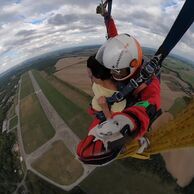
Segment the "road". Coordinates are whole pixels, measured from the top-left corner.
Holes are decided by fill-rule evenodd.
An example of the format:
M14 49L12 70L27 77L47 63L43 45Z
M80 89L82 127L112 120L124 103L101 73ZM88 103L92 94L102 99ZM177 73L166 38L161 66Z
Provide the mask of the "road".
M77 185L91 173L95 168L95 167L88 165L84 165L82 162L81 164L84 170L84 171L83 175L76 180L73 184L69 185L61 185L51 180L34 169L33 169L31 164L38 158L43 154L49 150L54 142L59 140L64 142L64 143L76 158L76 146L79 142L80 140L78 136L72 132L72 131L63 120L59 115L54 108L50 103L47 98L42 91L34 77L31 71L30 70L29 75L36 95L48 119L55 130L55 134L54 137L41 146L36 150L30 154L26 154L23 143L22 138L20 122L20 100L21 82L21 80L19 84L18 103L16 107L16 111L18 118L18 128L17 132L20 149L21 154L25 162L26 166L27 169L32 171L34 173L48 182L64 190L68 191L70 190ZM79 159L78 162L80 162Z

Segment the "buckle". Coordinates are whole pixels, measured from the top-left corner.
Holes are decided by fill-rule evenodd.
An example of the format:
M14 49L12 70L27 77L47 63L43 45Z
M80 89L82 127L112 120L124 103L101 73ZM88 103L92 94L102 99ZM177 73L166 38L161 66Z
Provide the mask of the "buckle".
M116 102L121 102L124 98L123 94L120 92L116 93L113 94L116 100Z
M153 63L146 65L145 67L145 71L149 74L153 74L154 72L154 67L152 66L156 64L151 64Z
M133 88L136 88L140 85L133 79L131 79L130 81L130 85L131 84Z

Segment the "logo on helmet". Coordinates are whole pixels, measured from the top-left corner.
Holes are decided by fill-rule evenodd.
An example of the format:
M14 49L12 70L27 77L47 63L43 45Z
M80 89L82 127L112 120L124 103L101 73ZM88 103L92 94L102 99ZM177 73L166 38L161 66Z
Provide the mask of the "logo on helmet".
M124 52L124 51L123 49L120 53L116 63L116 66L114 66L118 69L119 64Z

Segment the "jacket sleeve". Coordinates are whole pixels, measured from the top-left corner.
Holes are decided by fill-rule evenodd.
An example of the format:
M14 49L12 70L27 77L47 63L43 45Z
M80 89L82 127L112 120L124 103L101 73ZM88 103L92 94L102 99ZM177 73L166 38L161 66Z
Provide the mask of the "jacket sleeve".
M150 123L150 113L155 115L155 114L160 108L160 83L159 79L155 77L155 78L152 79L152 81L145 89L141 91L140 96L140 101L138 102L134 105L124 110L123 113L127 114L129 119L132 120L133 120L135 127L133 130L135 140L143 136L147 131L149 127Z
M111 16L109 17L110 16L106 16L104 17L105 21L105 25L107 30L108 38L108 39L112 37L116 37L114 36L118 35L117 29L114 21L112 17Z

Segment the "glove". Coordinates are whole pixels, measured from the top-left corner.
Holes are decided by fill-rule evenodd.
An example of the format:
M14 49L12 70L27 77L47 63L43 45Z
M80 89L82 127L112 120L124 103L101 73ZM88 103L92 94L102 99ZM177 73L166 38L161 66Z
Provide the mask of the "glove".
M86 164L99 165L105 165L113 161L118 156L121 151L124 144L132 139L131 136L132 130L136 129L135 128L135 123L134 125L133 120L123 114L118 114L117 112L117 114L113 116L113 118L102 123L97 125L89 131L88 136L78 144L77 149L77 154L80 160Z
M102 4L102 3L98 5L96 9L96 13L99 14L100 14L104 17L107 13L106 6L106 4Z

